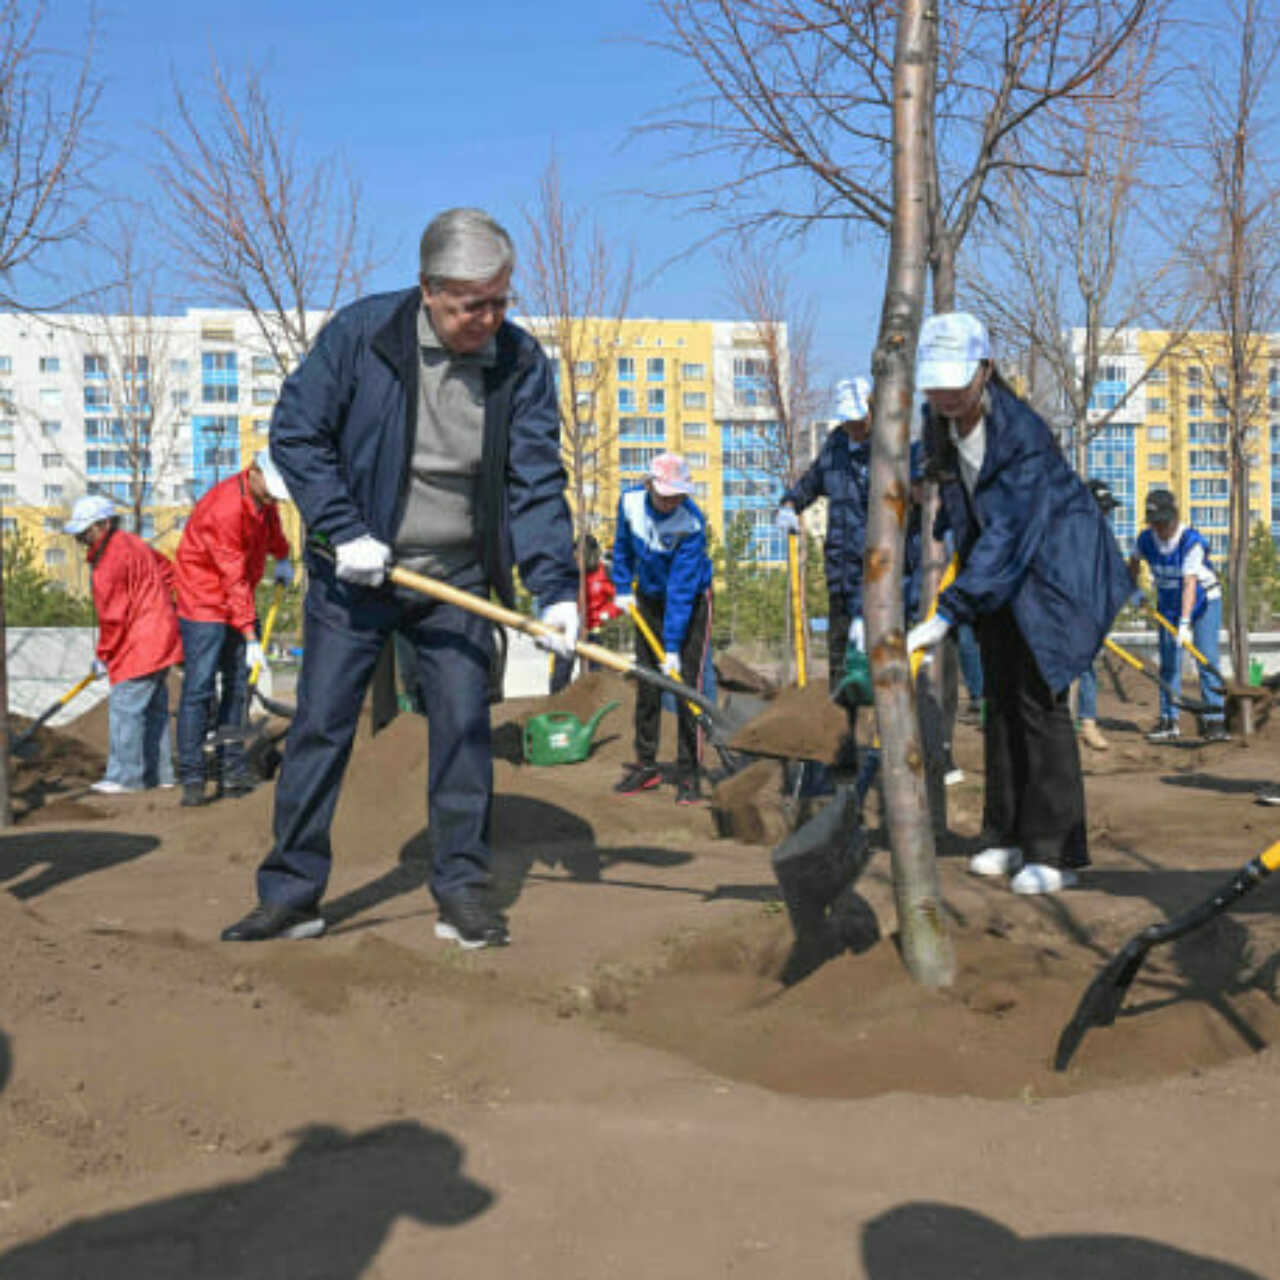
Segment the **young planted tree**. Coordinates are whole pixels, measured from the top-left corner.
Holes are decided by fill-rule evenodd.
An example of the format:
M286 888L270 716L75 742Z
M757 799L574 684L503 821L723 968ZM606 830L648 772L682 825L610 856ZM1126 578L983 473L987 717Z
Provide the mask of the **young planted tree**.
M87 22L81 50L68 54L43 43L44 4L5 0L0 5L0 305L17 310L56 303L34 297L39 273L48 271L52 255L83 238L90 209L92 170L98 155L89 129L101 88L93 73L94 33L92 21ZM0 572L0 747L8 743L3 576ZM8 746L0 755L0 826L12 825Z
M585 617L585 540L588 533L602 534L613 514L608 484L618 437L617 407L611 395L611 366L631 295L633 268L630 254L619 254L597 223L587 222L584 211L568 206L562 192L558 166L553 157L542 173L535 205L524 213L529 248L519 262L526 281L524 302L531 329L559 362L562 415L561 445L577 527L580 615Z
M161 215L175 260L195 293L211 303L245 309L253 316L265 346L283 375L291 372L313 343L320 323L340 305L358 295L373 262L360 222L360 188L338 159L332 157L313 162L303 157L296 137L256 71L250 68L237 85L213 60L207 95L195 99L175 83L176 124L155 130L160 156L153 168L169 203Z

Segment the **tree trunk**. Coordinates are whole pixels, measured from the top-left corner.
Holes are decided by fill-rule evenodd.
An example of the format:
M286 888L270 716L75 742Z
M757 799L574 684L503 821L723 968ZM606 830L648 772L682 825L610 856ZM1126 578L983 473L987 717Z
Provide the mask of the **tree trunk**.
M1248 683L1250 656L1248 620L1249 476L1243 416L1237 403L1231 425L1231 517L1229 523L1228 577L1229 587L1228 641L1235 681ZM1252 731L1252 705L1248 699L1241 699L1240 733L1247 740Z
M7 679L7 630L5 618L3 538L0 534L0 829L13 826L13 816L11 803L8 704Z
M905 651L902 583L905 523L909 502L909 444L913 398L913 367L924 300L930 233L926 161L929 133L927 113L936 66L936 11L920 0L904 0L899 16L894 63L894 207L890 258L880 329L872 363L874 378L872 452L864 608L879 732L901 949L907 968L917 980L932 987L948 985L955 979L955 956L943 917L932 830L926 800L922 752Z

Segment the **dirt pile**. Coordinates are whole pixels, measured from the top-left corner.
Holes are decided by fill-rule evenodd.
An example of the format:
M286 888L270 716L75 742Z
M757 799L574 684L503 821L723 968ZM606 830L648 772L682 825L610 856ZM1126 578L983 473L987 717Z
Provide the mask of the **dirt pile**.
M757 755L831 763L835 760L848 727L846 713L829 699L826 680L815 680L802 689L793 688L779 692L760 715L733 736L729 745L734 749Z

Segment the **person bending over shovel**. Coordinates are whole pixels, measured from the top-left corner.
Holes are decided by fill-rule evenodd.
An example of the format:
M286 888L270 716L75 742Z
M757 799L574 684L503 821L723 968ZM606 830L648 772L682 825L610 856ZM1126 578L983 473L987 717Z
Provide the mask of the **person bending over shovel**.
M619 501L612 567L618 609L629 613L633 606L663 644L663 673L699 690L711 631L713 566L707 553L706 519L692 500L693 485L687 463L679 454L664 452L653 459L643 486L624 492ZM636 689L635 724L636 761L629 765L614 791L626 795L658 787L663 776L656 763L660 727L662 692L645 682ZM696 804L700 798L699 778L701 734L689 705L678 701L677 804ZM635 657L639 664L653 668L659 663L640 627L635 628Z
M106 773L89 788L100 794L122 794L156 786L172 788L174 779L169 733L168 669L182 660L182 649L172 595L173 567L168 559L134 534L121 530L113 503L103 496L87 495L77 501L63 529L85 546L99 631L94 673L109 676L109 747Z
M507 232L479 209L455 208L437 215L422 235L417 287L363 298L337 312L283 388L270 427L270 450L309 529L333 551L332 557L309 545L304 648L293 721L275 791L274 846L257 873L258 906L221 934L227 941L314 937L326 928L318 909L331 867L330 827L365 694L383 651L397 632L414 646L428 727L428 808L432 861L429 886L439 908L435 936L471 949L507 943L508 924L491 899L489 829L492 787L489 687L493 639L490 621L458 605L435 601L385 581L392 562L484 599L494 590L508 608L514 607L513 565L543 606L541 618L562 634L542 645L569 656L576 642L578 577L561 455L559 407L553 366L532 336L506 320L515 252Z
M275 559L275 580L286 585L292 582L293 570L276 503L290 497L283 479L267 454L261 451L248 468L218 483L197 502L184 529L176 554L177 604L185 658L177 725L178 767L184 807L206 804L204 743L213 703L217 703L213 718L219 728L241 727L246 718L250 671L265 660L258 637L255 597L268 554ZM227 741L219 747L219 796L242 796L256 785L242 743ZM220 675L221 695L214 693Z
M907 650L931 649L959 622L975 623L986 682L984 848L968 863L971 873L987 876L1011 874L1015 893L1052 893L1077 882L1077 869L1088 864L1084 794L1079 752L1068 700L1070 684L1090 665L1133 584L1113 533L1088 488L1071 469L1043 420L1008 388L992 363L986 328L973 314L954 312L932 316L921 326L916 380L927 400L925 440L929 466L940 487L941 506L934 537L953 532L959 571L952 585L940 593L934 616L910 629Z

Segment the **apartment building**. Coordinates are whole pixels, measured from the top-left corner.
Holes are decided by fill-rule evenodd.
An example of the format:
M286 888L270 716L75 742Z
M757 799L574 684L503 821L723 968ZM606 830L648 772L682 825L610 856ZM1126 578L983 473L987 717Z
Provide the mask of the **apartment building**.
M1219 566L1225 561L1228 543L1230 482L1227 453L1227 365L1223 333L1193 332L1138 386L1143 374L1169 342L1169 334L1160 331L1130 330L1118 336L1104 357L1089 412L1094 421L1121 404L1116 416L1088 442L1086 474L1107 480L1120 504L1113 518L1120 544L1128 551L1141 527L1146 494L1153 488L1167 488L1176 495L1183 518L1202 531ZM1253 411L1247 431L1251 454L1249 485L1250 527L1263 523L1280 538L1280 338L1263 341L1255 368L1248 375L1246 388ZM1084 330L1075 330L1072 336L1077 352L1083 351Z
M81 554L60 530L74 500L87 491L106 493L124 509L140 508L142 534L172 554L192 504L215 483L243 467L264 444L283 374L249 311L194 309L163 317L62 315L50 319L0 314L0 517L6 530L21 528L32 537L46 570L78 592L88 591L88 578ZM565 420L597 434L600 457L588 483L587 522L608 544L619 488L640 479L655 454L670 448L687 456L697 485L696 499L721 537L737 511L747 510L755 523L753 555L779 561L786 555L771 521L781 485L771 475L768 457L774 420L765 358L755 325L735 321L628 319L618 322L583 320L593 346L588 360L577 347L576 378L568 377L551 326L537 319L521 321L538 333L556 363ZM297 512L286 508L286 528L296 546ZM570 385L578 386L576 406L567 403Z

